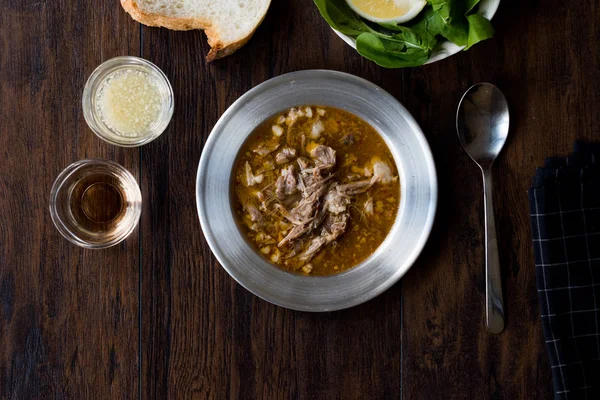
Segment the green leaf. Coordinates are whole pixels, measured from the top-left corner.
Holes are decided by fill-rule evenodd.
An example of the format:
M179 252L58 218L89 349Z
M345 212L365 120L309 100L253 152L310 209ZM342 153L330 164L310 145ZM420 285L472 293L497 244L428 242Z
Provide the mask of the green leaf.
M466 8L465 15L469 14L480 1L481 0L465 0L466 4Z
M400 27L401 31L395 34L390 38L396 41L402 41L409 48L416 48L424 50L431 50L435 45L437 41L434 36L430 34L425 30L418 27L414 27L410 28L406 27Z
M415 43L408 42L399 39L407 39L406 34L402 33L397 39L388 39L377 36L371 33L366 32L358 36L356 40L357 50L361 55L375 62L382 67L391 68L412 67L424 64L429 58L430 54L430 50L422 48ZM408 39L416 39L410 33Z
M427 3L431 5L434 11L438 11L445 6L449 6L454 0L427 0Z
M447 1L442 4L440 4L432 5L432 10L443 20L445 24L447 24L451 22L452 4L450 1Z
M435 36L440 35L450 41L455 43L460 46L466 46L468 37L468 23L462 12L464 8L454 2L447 1L439 11L434 10L433 6L427 6L422 14L422 19L415 22L415 26L423 27L431 35ZM446 18L445 11L450 11Z
M484 17L478 14L473 14L466 17L469 23L468 40L467 47L464 49L467 50L475 44L479 42L493 37L494 33L494 29L490 21Z
M416 18L408 28L421 37L421 46L430 50L436 45L437 41L436 37L441 31L444 25L435 24L441 20L436 17L429 6L420 16ZM398 27L402 30L407 28L402 27Z
M420 32L426 32L430 35L436 37L434 36L440 35L445 25L444 20L438 16L433 10L431 6L426 6L423 12L420 14L407 25L410 29Z
M403 27L398 25L397 23L389 22L382 22L384 23L380 23L376 24L386 29L392 31L402 31L403 29Z
M349 7L345 0L314 0L314 1L322 16L328 23L332 27L340 32L354 37L360 35L361 33L371 31L370 27Z
M458 19L454 19L451 23L446 25L442 31L442 36L448 40L460 46L465 46L468 42L468 33L469 27L467 21L463 18Z

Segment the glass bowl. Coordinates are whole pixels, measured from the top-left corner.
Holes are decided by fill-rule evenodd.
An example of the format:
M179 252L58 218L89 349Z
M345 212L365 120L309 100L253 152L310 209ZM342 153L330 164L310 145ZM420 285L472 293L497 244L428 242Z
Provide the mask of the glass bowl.
M99 159L86 159L71 164L57 177L51 189L50 198L50 212L52 220L58 230L67 240L81 247L93 249L108 248L121 242L134 230L138 223L141 213L142 199L139 187L135 179L130 172L120 165L111 161Z
M170 122L174 111L174 99L172 87L166 75L154 64L141 58L130 56L123 56L110 59L104 62L93 71L85 85L82 100L83 114L88 125L97 136L109 143L124 147L136 147L150 142L162 134ZM119 71L133 71L141 72L152 79L158 90L161 106L158 119L150 126L148 130L139 135L131 136L124 135L108 125L100 110L100 93L107 84Z

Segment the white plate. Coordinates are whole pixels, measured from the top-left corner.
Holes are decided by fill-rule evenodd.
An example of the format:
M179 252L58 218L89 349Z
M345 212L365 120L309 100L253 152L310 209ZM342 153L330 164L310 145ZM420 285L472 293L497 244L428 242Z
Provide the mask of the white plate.
M429 59L425 64L430 64L449 57L463 50L465 46L459 46L449 41L445 40L437 45L433 51ZM482 0L479 4L478 13L491 20L495 14L500 4L500 0ZM346 42L350 46L356 50L356 46L355 39L332 28L336 34Z

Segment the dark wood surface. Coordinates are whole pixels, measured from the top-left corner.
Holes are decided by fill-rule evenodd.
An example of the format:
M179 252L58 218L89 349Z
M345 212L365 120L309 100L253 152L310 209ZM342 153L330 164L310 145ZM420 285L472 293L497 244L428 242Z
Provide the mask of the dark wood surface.
M330 31L311 1L274 0L268 15L249 44L231 56L207 65L203 57L209 50L202 32L176 32L139 26L124 13L117 2L61 2L0 0L0 367L0 399L105 398L410 399L551 399L551 374L543 344L530 239L526 191L534 170L547 155L568 153L575 138L600 139L600 90L597 78L600 71L600 15L595 0L571 3L557 0L504 0L495 19L496 37L452 58L421 68L387 71L361 58ZM196 213L194 180L202 147L219 116L243 93L263 81L283 73L310 68L334 69L361 76L388 90L410 110L421 125L432 147L439 175L440 199L434 230L421 257L401 281L378 298L348 310L323 314L311 314L281 309L258 299L235 283L217 263L204 240ZM55 176L70 163L87 157L103 157L122 163L139 181L145 199L140 226L125 242L106 251L82 250L61 239L48 214L48 194ZM122 149L102 143L86 126L81 109L81 93L87 76L104 60L119 55L139 55L161 66L173 84L176 98L175 117L163 137L139 149ZM454 113L461 95L471 84L481 81L496 83L505 93L511 106L511 136L494 172L497 225L508 319L505 332L495 337L484 330L484 299L481 188L478 169L462 151L454 133Z

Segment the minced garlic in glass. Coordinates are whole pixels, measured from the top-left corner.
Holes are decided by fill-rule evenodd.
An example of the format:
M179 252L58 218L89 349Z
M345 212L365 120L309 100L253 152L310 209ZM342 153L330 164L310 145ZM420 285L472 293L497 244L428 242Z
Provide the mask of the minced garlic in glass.
M98 88L96 100L96 110L102 121L108 128L116 134L128 137L136 137L145 136L160 119L162 108L162 99L159 87L154 77L143 71L128 68L116 71L107 77Z

